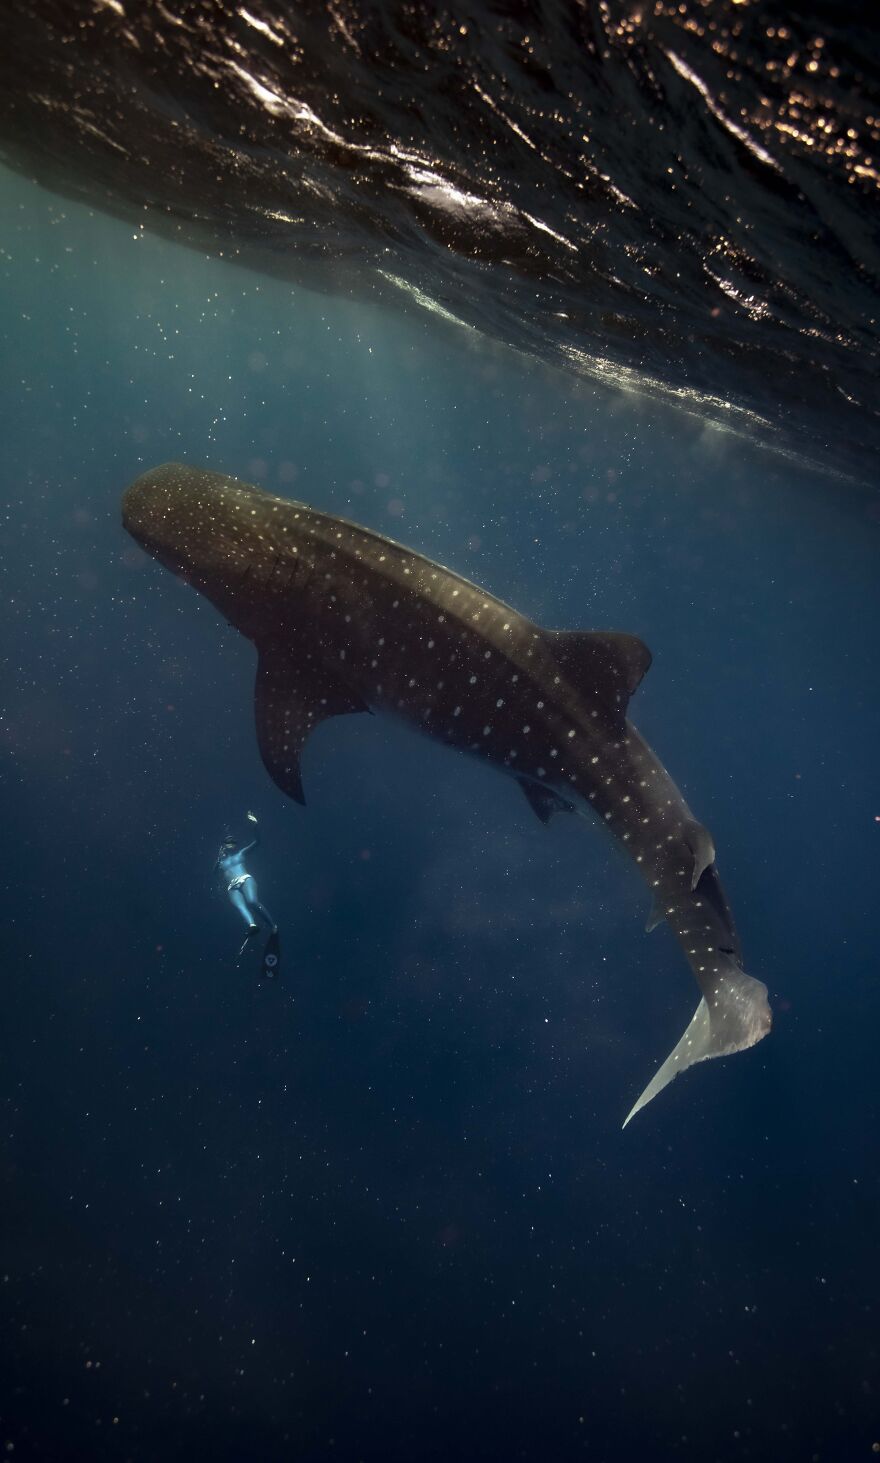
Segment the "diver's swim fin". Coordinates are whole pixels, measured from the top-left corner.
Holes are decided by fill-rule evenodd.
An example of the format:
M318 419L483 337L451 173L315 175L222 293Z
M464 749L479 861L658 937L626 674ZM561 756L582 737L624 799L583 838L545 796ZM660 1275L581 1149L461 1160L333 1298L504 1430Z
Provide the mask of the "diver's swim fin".
M251 925L248 929L247 933L238 953L238 960L242 956L252 940L259 933L259 927L256 925Z
M275 980L280 974L280 939L277 930L273 930L269 936L264 949L262 964L262 977Z

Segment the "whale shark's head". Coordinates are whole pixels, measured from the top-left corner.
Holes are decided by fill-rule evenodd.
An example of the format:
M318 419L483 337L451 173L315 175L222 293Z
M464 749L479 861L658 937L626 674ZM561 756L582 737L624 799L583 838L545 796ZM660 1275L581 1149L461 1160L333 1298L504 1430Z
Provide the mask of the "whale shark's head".
M279 500L228 477L174 463L153 469L136 479L123 496L122 512L123 526L146 551L176 575L203 593L241 632L252 636L257 589L265 586L277 553L277 537L272 531L273 507L281 508Z
M254 490L219 475L194 471L181 464L167 464L144 473L126 490L122 506L124 527L144 549L174 573L198 583L218 572L233 579L240 565L242 572L249 557L252 513L250 499L258 497Z

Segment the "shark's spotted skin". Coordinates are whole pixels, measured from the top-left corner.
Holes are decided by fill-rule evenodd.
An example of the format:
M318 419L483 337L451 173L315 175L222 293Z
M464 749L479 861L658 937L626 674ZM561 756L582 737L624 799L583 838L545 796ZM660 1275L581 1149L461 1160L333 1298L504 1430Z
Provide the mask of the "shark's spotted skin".
M259 650L255 714L261 756L278 787L301 802L300 753L311 730L330 715L366 710L396 715L441 742L482 758L518 780L538 817L545 822L557 811L591 812L619 839L639 868L654 898L648 926L668 920L685 952L703 996L686 1033L630 1112L628 1119L676 1075L694 1062L749 1047L769 1031L770 1019L765 986L742 972L737 934L715 870L712 837L694 818L670 777L625 716L628 702L651 661L644 643L626 634L546 631L446 568L368 530L214 473L172 464L144 474L126 491L124 525L149 552L200 590Z

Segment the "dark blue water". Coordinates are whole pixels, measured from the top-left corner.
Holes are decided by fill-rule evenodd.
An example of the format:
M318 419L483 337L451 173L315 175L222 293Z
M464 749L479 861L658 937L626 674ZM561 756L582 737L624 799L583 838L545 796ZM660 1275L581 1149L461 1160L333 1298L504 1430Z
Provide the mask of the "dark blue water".
M0 1440L12 1458L172 1460L698 1459L861 1460L878 1440L876 929L880 719L876 500L625 395L575 384L431 317L409 321L232 270L5 177L2 240L3 675L2 1334ZM205 603L144 556L120 529L119 494L142 469L175 457L233 473L388 533L466 574L550 627L617 627L643 636L655 662L630 711L714 836L750 971L770 984L775 1030L756 1050L690 1071L621 1134L623 1115L690 1015L697 993L669 933L643 934L648 895L600 831L572 819L541 827L512 783L377 718L339 718L320 729L304 756L307 809L286 802L261 769L252 724L253 651ZM282 927L287 969L274 989L235 962L240 924L210 879L218 838L251 807L263 824L253 870Z

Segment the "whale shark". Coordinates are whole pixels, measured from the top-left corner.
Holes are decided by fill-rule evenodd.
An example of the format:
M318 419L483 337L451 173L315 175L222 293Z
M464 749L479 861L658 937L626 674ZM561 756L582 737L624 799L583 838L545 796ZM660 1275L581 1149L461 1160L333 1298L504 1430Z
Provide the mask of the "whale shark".
M280 791L304 804L300 754L311 732L329 717L349 713L386 713L444 744L483 760L518 782L533 811L544 824L557 813L578 813L604 826L633 860L653 897L647 928L666 920L681 946L700 991L699 1004L684 1033L630 1109L623 1127L675 1077L697 1062L747 1049L767 1034L772 1020L764 983L745 973L733 918L718 876L712 835L694 817L674 781L627 717L628 705L652 659L638 637L617 631L547 630L448 568L364 527L215 472L173 462L143 473L123 496L123 526L149 554L204 595L258 649L255 706L257 740L263 763Z

